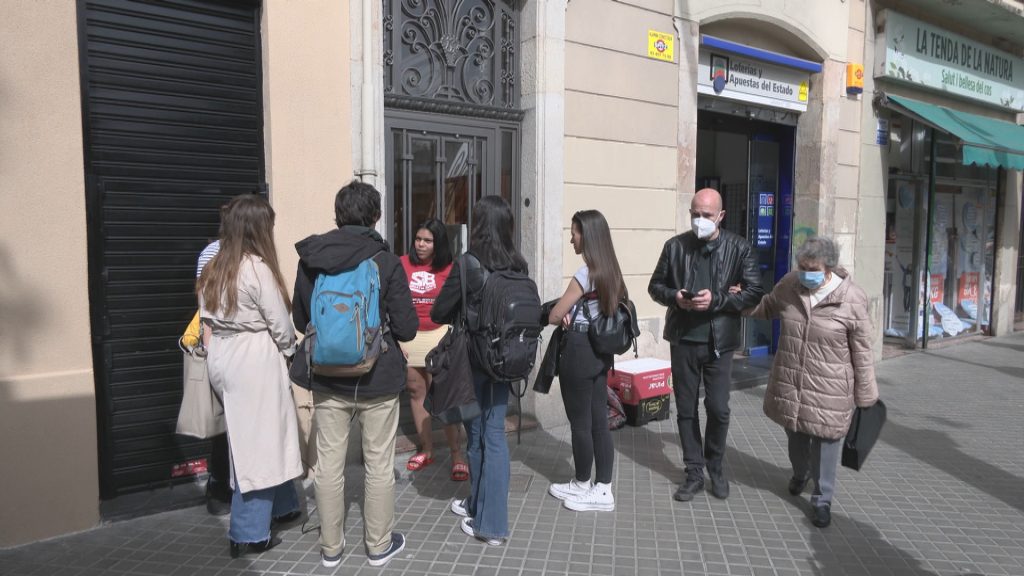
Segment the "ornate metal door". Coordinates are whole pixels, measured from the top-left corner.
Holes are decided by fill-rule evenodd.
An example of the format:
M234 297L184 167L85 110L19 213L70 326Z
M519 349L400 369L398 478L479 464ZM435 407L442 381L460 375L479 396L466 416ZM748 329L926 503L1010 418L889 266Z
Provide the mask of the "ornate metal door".
M515 0L384 0L384 93L386 128L387 181L392 207L388 229L396 252L404 255L416 226L427 218L440 218L448 227L456 251L465 249L473 203L483 195L500 194L516 207L518 184L518 124L524 114L518 108L518 11Z
M514 206L516 202L517 172L516 126L461 118L449 123L438 117L428 119L422 114L394 112L388 114L387 123L388 179L393 208L389 224L390 236L396 253L405 254L408 250L416 227L428 218L437 218L447 226L453 250L457 254L465 249L471 222L472 206L484 195L501 195Z
M513 0L384 0L384 89L386 106L443 113L473 115L505 120L520 120L521 114L518 110L518 11Z

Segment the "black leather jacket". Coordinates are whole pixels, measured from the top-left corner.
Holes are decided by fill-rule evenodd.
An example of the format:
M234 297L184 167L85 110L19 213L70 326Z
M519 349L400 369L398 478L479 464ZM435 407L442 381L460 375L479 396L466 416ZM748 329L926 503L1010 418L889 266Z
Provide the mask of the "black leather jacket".
M714 242L714 255L711 268L712 300L709 310L713 315L711 326L711 342L716 355L736 349L741 345L741 311L757 305L765 294L757 261L753 249L745 239L721 228L719 236ZM666 242L648 287L649 294L658 303L667 306L666 319L663 337L674 345L693 327L693 315L677 306L675 298L680 289L693 290L695 260L693 256L697 250L702 250L709 244L698 239L694 233L689 231L671 238ZM729 286L740 284L742 289L739 294L729 294Z

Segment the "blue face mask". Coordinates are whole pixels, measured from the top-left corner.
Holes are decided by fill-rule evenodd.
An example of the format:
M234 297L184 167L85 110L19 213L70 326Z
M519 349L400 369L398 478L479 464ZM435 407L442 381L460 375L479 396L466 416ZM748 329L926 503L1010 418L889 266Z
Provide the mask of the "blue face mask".
M812 290L820 287L825 281L825 271L806 271L800 270L798 273L800 283L805 287Z

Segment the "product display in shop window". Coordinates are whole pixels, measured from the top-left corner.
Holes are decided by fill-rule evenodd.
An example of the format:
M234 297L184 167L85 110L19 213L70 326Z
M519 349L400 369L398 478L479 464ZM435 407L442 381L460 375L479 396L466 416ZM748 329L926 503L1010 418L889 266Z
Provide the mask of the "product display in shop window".
M926 294L931 305L931 314L928 320L929 337L954 336L977 329L981 310L980 329L987 328L991 280L990 250L992 245L994 218L988 223L994 204L985 190L956 187L954 192L936 193L932 235L930 273L926 287L919 289L919 302L923 302ZM892 182L895 189L889 203L886 234L885 336L905 338L911 322L914 284L913 257L914 246L913 227L915 212L915 182ZM923 336L924 326L919 322L918 339ZM923 314L923 306L919 306L917 314Z

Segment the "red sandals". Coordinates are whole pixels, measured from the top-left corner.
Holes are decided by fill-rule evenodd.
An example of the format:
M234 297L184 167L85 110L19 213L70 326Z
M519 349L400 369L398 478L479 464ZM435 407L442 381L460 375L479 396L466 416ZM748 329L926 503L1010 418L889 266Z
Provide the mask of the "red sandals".
M420 470L433 463L435 458L429 457L424 453L420 452L409 458L406 466L407 470L414 471Z
M467 464L463 462L454 462L452 466L451 475L451 481L465 481L469 480L469 469Z

